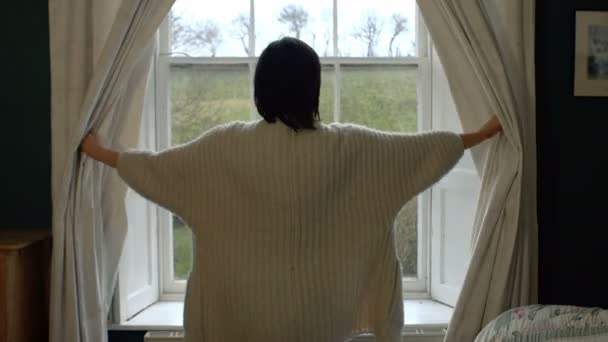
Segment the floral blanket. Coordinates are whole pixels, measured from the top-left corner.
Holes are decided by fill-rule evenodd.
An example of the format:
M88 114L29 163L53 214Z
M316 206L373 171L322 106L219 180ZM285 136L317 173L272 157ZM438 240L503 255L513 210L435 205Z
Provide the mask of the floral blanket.
M539 305L522 306L505 312L486 325L476 338L475 342L575 342L608 342L608 310L603 310L599 308L590 308L571 306Z

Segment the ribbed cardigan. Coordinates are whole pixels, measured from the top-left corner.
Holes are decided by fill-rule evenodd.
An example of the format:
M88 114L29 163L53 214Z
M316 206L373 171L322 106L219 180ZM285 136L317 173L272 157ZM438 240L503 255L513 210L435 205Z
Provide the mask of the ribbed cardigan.
M396 215L407 201L437 181L452 168L463 154L463 142L456 133L435 131L412 134L387 133L349 124L321 124L314 130L293 131L282 123L271 124L261 120L254 122L235 122L213 128L192 142L159 152L125 151L118 156L118 172L128 185L143 196L176 214L193 229L193 267L188 280L184 312L185 341L205 342L341 342L353 336L366 333L375 334L378 342L398 342L403 324L403 305L401 291L401 273L394 246L393 227Z

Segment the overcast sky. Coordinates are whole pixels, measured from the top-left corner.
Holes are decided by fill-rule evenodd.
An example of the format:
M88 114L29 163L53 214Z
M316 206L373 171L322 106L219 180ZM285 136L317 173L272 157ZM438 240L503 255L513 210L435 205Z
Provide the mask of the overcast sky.
M399 49L402 55L414 54L416 0L338 0L338 25L339 49L344 56L365 56L367 49L366 44L352 36L370 15L379 18L381 33L375 52L377 56L388 56L389 42L393 31L392 14L399 14L407 18L407 32L399 34L393 45L393 50ZM287 25L280 23L277 19L281 10L288 5L299 5L308 12L308 23L302 33L301 38L314 48L320 56L324 55L327 45L328 55L333 55L333 21L332 17L333 5L332 0L255 0L256 35L256 54L259 54L268 43L285 35L294 36L289 31ZM250 0L176 0L173 10L175 14L181 18L183 24L192 27L201 26L208 21L213 21L219 26L222 37L222 42L217 51L217 56L246 56L240 40L236 36L237 26L232 22L240 13L249 17ZM204 56L209 54L208 50L192 46L185 49L187 54Z

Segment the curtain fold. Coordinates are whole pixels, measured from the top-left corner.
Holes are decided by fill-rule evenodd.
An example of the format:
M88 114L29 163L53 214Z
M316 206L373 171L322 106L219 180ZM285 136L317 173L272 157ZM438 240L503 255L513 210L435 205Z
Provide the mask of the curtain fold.
M473 254L446 336L446 342L473 341L483 326L508 308L537 302L537 263L536 172L534 59L534 30L535 0L417 0L418 4L431 35L434 47L442 62L463 127L467 132L475 129L493 114L498 115L504 130L502 136L488 144L489 153L473 155L482 172L482 188L477 207L472 238Z
M49 0L52 102L52 162L53 246L50 307L50 340L54 342L65 341L107 341L107 317L115 282L119 259L126 234L126 216L124 212L124 186L103 166L79 155L78 147L82 138L91 129L98 131L102 144L116 148L121 142L137 140L126 135L135 130L129 125L138 127L143 105L143 96L147 81L157 28L173 4L173 0L134 0L112 1L78 0Z

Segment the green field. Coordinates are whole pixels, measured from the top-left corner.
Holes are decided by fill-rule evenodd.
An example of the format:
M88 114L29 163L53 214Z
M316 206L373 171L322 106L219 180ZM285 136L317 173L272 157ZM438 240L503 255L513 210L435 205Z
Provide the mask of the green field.
M174 260L174 274L177 279L186 279L190 271L192 263L192 234L190 228L184 225L183 222L174 216L173 223L173 238Z
M190 141L205 131L219 124L235 120L250 120L250 83L248 66L200 65L172 65L171 70L170 100L172 119L172 144L178 144ZM352 66L341 65L340 70L340 121L355 123L378 129L390 131L413 132L417 131L417 94L416 89L417 71L415 67L378 65ZM397 254L401 262L404 275L416 276L417 259L417 208L416 201L410 201L398 216L396 222L396 242ZM175 218L173 231L174 241L174 268L176 279L186 279L191 266L191 231ZM323 66L320 105L320 114L322 121L327 123L334 121L335 83L335 71L333 66Z

